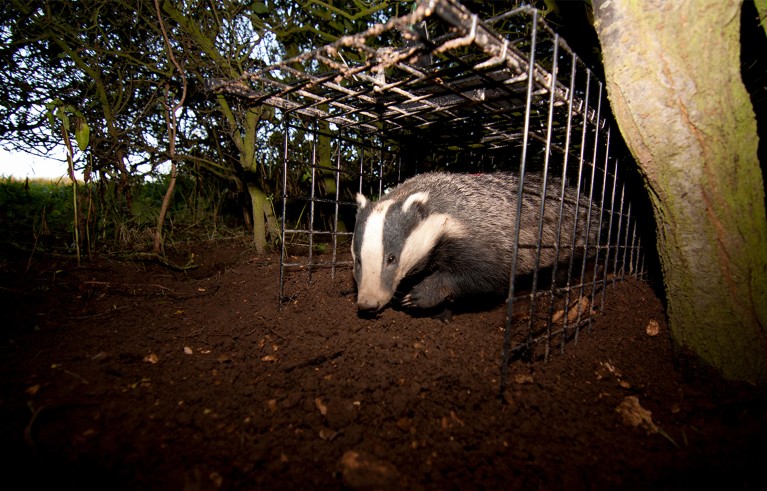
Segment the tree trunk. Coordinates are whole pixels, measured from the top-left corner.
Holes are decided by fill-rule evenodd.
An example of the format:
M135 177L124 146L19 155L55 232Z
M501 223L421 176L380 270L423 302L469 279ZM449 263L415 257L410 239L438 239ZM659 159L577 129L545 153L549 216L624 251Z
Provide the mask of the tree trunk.
M253 237L257 253L264 253L268 244L267 235L267 224L269 233L273 238L275 220L272 207L267 195L261 188L254 184L248 184L248 191L251 199L253 214Z
M764 29L767 35L767 0L755 0L755 6L757 10L760 19L760 23Z
M740 76L740 0L690 0L639 2L624 0L594 0L595 24L602 46L609 98L623 136L641 168L653 203L658 231L658 244L668 303L668 314L672 337L680 348L689 349L728 378L767 383L767 222L764 204L764 186L757 156L757 131L753 109Z

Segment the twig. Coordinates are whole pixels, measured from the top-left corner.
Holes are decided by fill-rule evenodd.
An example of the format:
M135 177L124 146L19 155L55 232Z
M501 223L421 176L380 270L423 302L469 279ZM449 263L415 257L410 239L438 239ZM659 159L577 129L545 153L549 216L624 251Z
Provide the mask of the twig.
M122 287L126 288L139 287L152 287L159 288L165 290L171 290L171 289L162 285L158 284L131 283L130 284L124 283L115 283L102 281L91 280L83 282L84 285L104 286L109 287Z
M198 268L198 265L190 264L183 266L178 265L157 253L136 253L124 256L124 259L132 260L132 259L144 261L155 261L171 269L179 271L185 271Z
M116 307L103 312L98 313L90 315L82 316L78 316L70 317L71 320L84 320L98 317L106 315L110 315L111 313L126 309L128 307Z
M322 364L330 360L332 360L343 354L344 350L340 350L330 354L317 356L308 360L294 364L290 366L285 367L284 371L287 373L291 372L296 369L309 367Z
M26 426L24 430L24 437L27 444L34 452L35 448L34 442L32 438L32 429L35 422L38 416L46 406L42 406L34 410L30 402L29 406L32 411L32 416L29 422Z

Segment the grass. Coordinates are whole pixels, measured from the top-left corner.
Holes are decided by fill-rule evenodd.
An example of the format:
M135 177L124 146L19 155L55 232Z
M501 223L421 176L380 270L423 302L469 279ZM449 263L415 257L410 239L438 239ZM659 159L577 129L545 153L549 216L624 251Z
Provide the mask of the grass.
M75 254L74 216L71 181L67 179L18 179L0 176L0 232L3 238L0 248L4 252L15 251L31 255L41 253ZM84 255L95 251L106 252L147 251L152 247L157 218L166 184L161 180L133 184L130 210L122 203L116 202L113 182L78 183L78 200L81 216L80 245ZM165 237L166 245L208 236L212 232L227 235L242 233L241 218L237 213L220 212L214 221L215 203L220 203L224 195L214 187L196 188L194 178L180 178L165 225Z

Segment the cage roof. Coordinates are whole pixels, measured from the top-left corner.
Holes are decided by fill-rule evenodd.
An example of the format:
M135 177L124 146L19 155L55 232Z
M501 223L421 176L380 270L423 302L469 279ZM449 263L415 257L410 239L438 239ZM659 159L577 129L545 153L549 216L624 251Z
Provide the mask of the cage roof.
M244 75L238 80L212 82L211 89L244 97L252 105L267 104L291 114L328 121L341 130L377 134L396 140L416 136L425 138L435 145L496 149L520 144L525 135L543 142L548 138L552 148L564 149L571 119L599 129L606 123L600 114L603 86L533 8L525 6L483 21L455 0L423 0L407 15L394 18L356 34L344 36L330 44Z

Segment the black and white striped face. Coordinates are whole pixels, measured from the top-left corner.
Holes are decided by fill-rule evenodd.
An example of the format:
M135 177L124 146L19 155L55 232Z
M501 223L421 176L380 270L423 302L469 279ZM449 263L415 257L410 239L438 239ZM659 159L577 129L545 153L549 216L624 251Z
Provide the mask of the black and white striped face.
M373 204L360 194L357 195L358 209L352 247L354 263L354 274L358 289L357 306L360 311L379 311L389 303L402 279L408 274L425 265L431 251L443 236L459 236L463 233L460 223L445 214L429 212L429 192L415 192L403 199L385 199Z

